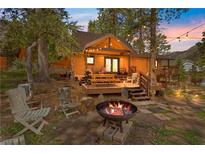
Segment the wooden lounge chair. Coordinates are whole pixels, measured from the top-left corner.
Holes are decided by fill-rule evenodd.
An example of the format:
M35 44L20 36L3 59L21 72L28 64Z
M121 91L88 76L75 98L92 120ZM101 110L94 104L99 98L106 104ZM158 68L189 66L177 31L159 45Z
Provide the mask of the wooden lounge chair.
M18 87L20 87L24 88L26 96L26 100L28 101L32 98L33 94L32 85L31 83L26 83L22 84L19 84Z
M5 141L0 142L0 145L25 145L25 140L24 135L23 135L9 139L3 140Z
M58 94L60 101L60 111L62 111L66 117L66 118L70 118L68 117L74 114L80 113L77 109L77 107L80 105L76 103L73 103L71 100L71 94L70 87L63 87L58 89Z
M46 108L34 109L29 108L28 104L26 103L25 96L23 96L21 91L24 90L22 87L17 87L19 88L12 89L7 91L12 112L12 113L14 116L15 121L21 123L25 128L15 135L13 136L18 136L20 135L29 129L30 130L39 135L42 135L41 130L43 128L44 124L48 124L47 123L43 118L47 116L50 111L50 107ZM39 127L37 128L34 126L40 123Z

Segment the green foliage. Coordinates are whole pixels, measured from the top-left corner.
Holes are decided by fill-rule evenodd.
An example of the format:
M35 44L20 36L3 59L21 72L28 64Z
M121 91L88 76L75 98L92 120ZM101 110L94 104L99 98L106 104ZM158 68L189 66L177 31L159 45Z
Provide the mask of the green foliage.
M3 48L14 50L19 48L26 47L30 46L32 43L37 41L41 37L45 38L48 44L48 50L49 60L53 61L55 59L60 56L64 56L70 53L76 48L78 47L72 34L78 29L75 22L69 22L70 16L69 18L68 12L63 9L39 9L3 9L3 13L2 22L4 27L6 27L5 32L5 36L1 44Z
M12 123L11 125L5 128L1 129L1 133L5 135L15 135L17 133L22 129L23 129L23 126L19 123Z
M25 67L25 63L22 61L18 59L15 59L15 60L11 62L11 69L14 70L25 70L26 68Z
M26 80L26 70L24 69L17 69L19 70L13 69L11 69L7 71L1 71L0 74L0 92L4 92L8 90L9 89L17 87L18 84L21 83L22 83L22 81ZM35 72L32 74L35 75Z
M186 130L185 134L184 135L185 138L189 144L194 145L201 143L200 142L199 135L196 131L192 130Z
M169 129L162 128L155 130L157 131L157 135L153 142L153 143L158 145L165 144L169 144L170 143L169 138L170 137L176 135L176 130L174 129Z
M173 96L175 92L174 91L173 89L167 88L165 90L165 94L169 96Z
M204 76L205 74L205 32L201 33L203 34L203 38L202 38L201 42L197 43L196 45L197 45L200 57L197 62L198 67L199 66L200 71Z
M130 9L112 9L108 8L110 9L105 8L107 9L98 9L98 18L95 20L89 22L88 27L88 31L98 33L111 33L126 40L138 53L144 52L146 50L150 51L150 40L156 38L155 42L157 43L155 45L157 52L165 52L169 50L170 46L166 40L166 36L160 33L160 30L156 31L156 37L151 36L150 33L151 33L150 28L151 21L154 18L150 16L151 12L151 9L138 9L134 8ZM169 23L171 20L179 18L181 14L187 11L187 9L156 9L156 29L158 28L157 27L160 23L165 21Z
M25 136L26 144L31 145L36 145L34 144L38 145L43 143L43 137L44 136L35 134L32 132L27 132Z
M202 111L198 111L196 114L197 117L203 120L205 119L205 111L201 110Z
M176 65L178 69L178 73L177 71L178 77L178 81L180 82L184 82L186 79L186 73L183 65L183 61L181 59L177 59L176 64Z

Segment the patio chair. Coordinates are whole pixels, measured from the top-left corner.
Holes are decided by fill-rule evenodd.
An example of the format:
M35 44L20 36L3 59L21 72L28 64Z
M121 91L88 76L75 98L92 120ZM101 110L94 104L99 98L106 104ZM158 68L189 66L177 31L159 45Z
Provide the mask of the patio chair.
M66 117L67 118L68 118L72 115L75 114L80 113L77 109L79 105L80 104L74 103L71 101L71 94L70 87L63 87L58 89L58 94L60 102L60 107L59 105L60 111L62 111Z
M132 84L140 82L139 81L139 74L137 73L132 73L132 74L131 78L127 78L127 82L131 82Z
M24 88L26 95L26 100L28 101L32 98L33 94L32 85L31 83L26 83L22 84L19 84L18 87L20 87Z
M40 101L34 100L30 100L31 98L28 100L26 89L24 87L18 86L19 91L22 98L24 102L26 102L32 110L38 108L37 106L40 106L40 108L43 108L43 102L41 99Z
M47 116L50 111L50 107L46 108L42 108L42 107L38 109L34 108L29 108L28 104L26 102L25 96L23 96L21 91L25 90L21 87L17 87L19 88L12 89L7 91L12 112L13 116L14 116L15 122L17 122L21 123L24 127L20 132L13 136L18 136L24 133L25 131L30 130L36 134L41 135L42 135L41 130L43 128L44 124L48 124L43 118ZM36 129L35 125L39 124L40 122L40 124Z
M0 145L25 145L25 140L24 135L23 135L9 139L3 140L5 141L0 142Z

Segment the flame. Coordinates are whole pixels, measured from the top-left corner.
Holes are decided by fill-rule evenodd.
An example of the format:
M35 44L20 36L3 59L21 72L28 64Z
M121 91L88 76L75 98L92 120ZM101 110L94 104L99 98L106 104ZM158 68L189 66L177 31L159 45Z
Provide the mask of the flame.
M115 103L109 103L107 108L105 110L108 114L119 115L129 114L131 111L131 106L130 105L126 105L122 103L118 102L113 102Z

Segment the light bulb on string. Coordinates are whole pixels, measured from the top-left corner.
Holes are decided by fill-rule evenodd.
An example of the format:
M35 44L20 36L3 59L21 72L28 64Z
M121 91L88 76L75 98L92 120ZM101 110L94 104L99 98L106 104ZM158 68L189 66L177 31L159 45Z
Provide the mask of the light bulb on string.
M190 38L189 37L187 32L186 35L186 39Z
M177 36L178 41L180 42L181 41L179 36L178 38Z

